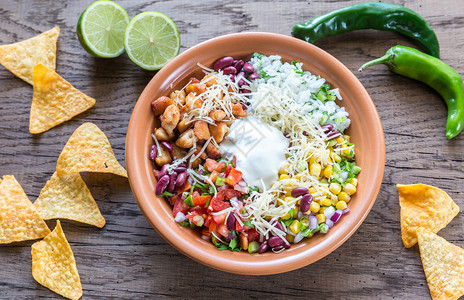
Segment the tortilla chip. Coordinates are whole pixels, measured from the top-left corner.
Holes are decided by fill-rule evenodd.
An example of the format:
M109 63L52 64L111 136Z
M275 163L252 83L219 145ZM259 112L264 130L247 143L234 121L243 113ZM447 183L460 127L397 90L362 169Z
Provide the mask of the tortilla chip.
M3 244L28 240L38 239L43 237L50 233L50 231L48 227L26 195L20 185L13 176L4 176L0 186L0 244Z
M58 175L62 176L82 172L94 172L111 173L125 177L127 177L127 171L120 165L115 156L108 140L104 133L93 123L85 123L77 128L68 141L58 159L56 170Z
M38 198L34 203L40 215L46 220L58 218L63 218L96 226L100 228L105 225L105 220L89 190L79 174L73 174L61 177L55 172L42 190Z
M456 246L435 234L429 231L420 228L417 232L421 259L431 295L434 300L441 299L457 299L464 294L464 249Z
M33 67L38 64L42 64L55 71L56 59L56 45L58 36L60 32L59 26L52 29L32 38L17 43L4 45L0 46L0 63L18 77L32 85L33 83Z
M34 243L31 250L32 258L32 275L37 282L58 294L70 299L79 299L82 295L82 289L79 275L73 253L61 227L59 219L55 229L41 241Z
M442 190L435 187L422 184L415 184L411 185L397 185L401 210L401 229L403 242L406 248L410 248L417 243L417 237L416 233L417 229L422 228L426 229L434 233L436 233L447 225L459 212L459 208L449 196Z
M55 126L56 126L89 109L95 104L95 99L88 96L78 90L54 71L41 64L39 64L33 67L34 76L33 87L34 92L30 114L30 124L29 128L30 132L35 134L44 132Z

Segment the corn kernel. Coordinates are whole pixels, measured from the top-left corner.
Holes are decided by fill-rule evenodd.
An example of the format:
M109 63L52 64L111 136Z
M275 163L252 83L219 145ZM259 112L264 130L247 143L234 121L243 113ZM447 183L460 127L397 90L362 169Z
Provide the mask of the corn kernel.
M318 163L314 163L310 165L310 173L312 176L319 177L321 173L322 169L321 165Z
M320 206L316 201L312 201L310 205L310 211L316 213L319 211L320 207Z
M294 220L289 227L292 232L296 234L300 231L301 227L300 226L300 222L298 220Z
M328 178L327 179L331 177L333 174L333 169L332 165L328 165L324 170L324 177Z
M330 206L332 202L330 199L326 198L324 199L323 199L321 203L323 207L324 206Z
M301 176L300 175L296 175L292 177L292 179L301 180Z
M353 184L349 183L346 183L344 187L343 186L343 191L347 193L347 194L351 196L352 195L355 193L356 193L356 188Z
M348 142L350 142L350 136L346 135L344 135L343 138Z
M338 144L340 144L344 142L345 141L343 137L338 137L335 139Z
M347 204L351 199L350 195L349 195L345 192L343 191L339 193L338 196L339 201L345 201Z
M325 213L323 212L328 208L326 207L322 207L319 209L319 213L321 214Z
M349 182L355 186L356 188L358 184L358 182L357 178L351 178Z
M317 214L316 216L318 224L324 223L326 220L326 219L325 215L321 213L322 214Z
M317 162L319 158L314 153L309 159L309 163L310 165Z
M338 201L336 205L336 209L341 210L345 210L347 207L347 203L344 201Z
M284 200L286 203L290 203L295 202L293 201L297 198L290 196L288 196L284 198Z
M293 218L295 218L295 220L298 216L299 208L299 206L296 206L296 207L293 212Z
M279 176L279 180L290 179L291 178L290 175L286 174L282 174Z
M339 183L333 182L331 184L330 182L329 189L332 194L338 195L341 191L341 185Z
M317 193L317 189L316 188L312 186L312 188L311 186L308 190L310 194L314 194Z
M293 215L289 213L291 212L288 213L281 218L284 220L289 220L292 216Z
M334 153L333 152L332 157L335 162L341 162L341 158L338 154Z
M281 166L279 172L279 174L287 174L289 173L285 170L289 167L290 167L290 163L288 162L284 162Z
M291 235L292 234L287 234L286 237L287 241L291 243L293 243L295 236Z
M335 206L338 201L338 197L335 195L331 195L330 199L331 201L331 205Z

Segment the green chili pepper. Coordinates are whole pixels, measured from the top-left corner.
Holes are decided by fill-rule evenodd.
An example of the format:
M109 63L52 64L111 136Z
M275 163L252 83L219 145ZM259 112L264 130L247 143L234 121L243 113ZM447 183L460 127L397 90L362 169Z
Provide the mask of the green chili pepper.
M388 31L393 31L404 35L414 40L419 43L433 56L439 58L439 44L436 36L432 28L422 17L412 10L400 5L385 3L363 3L346 7L315 18L311 19L305 23L297 24L292 28L292 35L297 38L304 40L310 43L314 43L319 39L326 36L332 36L357 30L366 29L374 29Z
M464 127L464 99L463 84L461 76L452 68L440 60L415 49L403 46L394 46L388 50L383 57L376 59L362 65L359 71L371 66L379 64L386 64L390 70L398 74L414 79L418 80L430 86L442 96L448 108L448 115L446 127L446 137L450 139L458 135Z

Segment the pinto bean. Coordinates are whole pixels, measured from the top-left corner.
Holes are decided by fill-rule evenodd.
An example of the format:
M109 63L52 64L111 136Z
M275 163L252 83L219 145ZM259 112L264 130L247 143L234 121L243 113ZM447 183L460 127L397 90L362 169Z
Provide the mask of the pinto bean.
M179 147L188 149L192 147L197 140L197 139L194 133L193 129L189 129L181 134L177 140L175 144Z
M158 100L153 101L151 105L154 112L155 116L159 116L159 115L163 114L167 107L173 104L175 104L174 103L171 98L164 96L161 97L157 99Z
M171 104L173 105L168 106L164 112L161 118L161 126L164 128L168 135L171 134L176 127L179 122L180 118L180 111L175 104Z
M218 122L215 126L211 124L209 126L209 131L217 143L219 143L223 140L225 136L229 131L229 127L223 122Z

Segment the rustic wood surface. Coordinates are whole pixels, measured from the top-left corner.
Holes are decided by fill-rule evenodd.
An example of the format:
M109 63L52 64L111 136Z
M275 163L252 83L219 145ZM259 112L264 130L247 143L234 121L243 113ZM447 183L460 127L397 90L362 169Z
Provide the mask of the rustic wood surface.
M426 299L430 298L417 246L405 250L400 239L399 210L396 183L425 183L444 188L460 206L464 208L464 185L460 184L464 178L464 134L449 142L445 137L446 106L437 93L423 84L392 74L382 65L361 73L355 72L363 62L383 54L390 47L397 44L413 45L408 39L394 33L374 31L362 31L322 39L315 44L332 54L353 71L369 92L378 110L384 129L386 145L386 165L383 182L376 203L366 220L354 235L333 253L311 265L295 271L273 276L244 276L225 273L204 266L182 255L161 238L150 226L139 210L126 179L111 175L89 174L83 176L108 223L103 229L66 221L61 222L74 252L81 278L85 299L134 298L287 298L294 297L324 299ZM33 88L0 66L0 175L14 174L32 201L36 199L45 183L54 171L57 158L68 138L79 125L87 121L95 122L108 136L118 159L124 164L125 135L132 110L139 95L154 73L144 71L132 64L126 55L112 60L97 59L89 55L80 47L75 31L78 16L93 1L15 0L0 0L0 45L31 37L55 26L62 28L58 43L57 72L82 91L97 99L95 107L79 116L36 137L28 132L29 110ZM293 25L309 18L360 1L230 1L169 1L119 0L131 17L146 10L160 11L173 18L180 30L182 51L198 43L223 34L250 31L265 31L289 35ZM440 42L442 59L463 75L464 71L462 52L464 46L464 2L452 0L391 0L419 12L434 28ZM15 299L60 298L36 282L31 275L31 241L0 247L0 298ZM464 217L460 213L440 235L456 245L464 247ZM49 226L54 229L55 221L50 221Z

